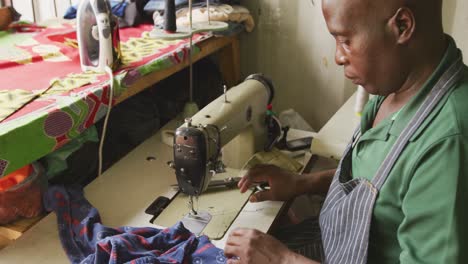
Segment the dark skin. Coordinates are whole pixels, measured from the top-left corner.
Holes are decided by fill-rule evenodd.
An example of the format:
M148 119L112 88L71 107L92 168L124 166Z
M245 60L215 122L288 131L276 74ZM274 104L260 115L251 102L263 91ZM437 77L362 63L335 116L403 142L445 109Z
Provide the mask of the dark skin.
M324 16L327 22L328 29L335 38L337 47L335 58L337 64L343 66L345 75L355 83L364 87L368 93L387 96L376 116L373 126L400 109L415 95L437 66L445 51L447 45L441 24L441 0L417 1L396 0L392 1L375 1L363 6L368 9L364 12L362 6L351 1L343 1L344 7L336 11L333 7L339 0L325 0L324 5ZM416 27L416 16L421 26ZM365 16L366 12L374 14ZM410 7L407 2L413 4Z
M345 76L358 85L362 85L367 92L385 97L373 123L374 128L383 120L399 110L415 95L439 64L447 47L447 43L442 26L442 0L322 0L322 9L329 31L336 40L335 62L344 68ZM273 166L261 166L250 170L239 183L240 192L245 192L254 184L260 182L268 182L271 190L256 193L250 198L250 202L258 202L267 200L286 201L304 193L319 194L326 194L335 171L333 170L310 174L298 175L285 171ZM317 263L291 251L274 238L257 230L245 229L237 229L230 234L225 247L225 254L229 257L236 257L240 259L230 259L227 263Z

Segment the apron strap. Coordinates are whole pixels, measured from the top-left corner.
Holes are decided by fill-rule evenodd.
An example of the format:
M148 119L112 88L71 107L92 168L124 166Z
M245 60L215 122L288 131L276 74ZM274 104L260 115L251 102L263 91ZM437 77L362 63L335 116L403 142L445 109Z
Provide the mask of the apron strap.
M377 190L380 190L397 160L410 139L423 122L446 93L454 87L455 83L459 81L462 76L463 64L461 54L459 53L458 58L440 78L436 84L411 120L399 136L388 154L377 171L372 181Z

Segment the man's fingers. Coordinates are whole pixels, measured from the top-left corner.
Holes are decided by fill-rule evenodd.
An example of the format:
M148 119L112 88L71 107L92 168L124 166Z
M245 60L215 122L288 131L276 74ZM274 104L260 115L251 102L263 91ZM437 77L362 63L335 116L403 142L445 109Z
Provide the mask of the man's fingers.
M246 176L244 180L242 181L243 182L239 181L238 186L240 188L240 192L243 193L245 192L255 184L257 184L263 182L267 182L267 178L266 176L262 176L254 177L256 178ZM266 179L264 180L257 180L259 179Z
M249 179L250 178L244 177L242 182L240 181L238 185L239 185L240 191L242 193L244 193L251 187L252 183Z
M267 191L261 191L257 192L250 197L250 202L260 202L264 201L273 200L272 193L270 190L265 190Z
M226 246L238 246L243 247L247 241L248 240L247 236L250 229L242 228L237 228L235 229L229 233L228 239L226 241Z
M241 187L247 179L248 178L244 176L244 177L241 178L238 183L238 187L241 188Z
M242 254L242 250L241 246L235 245L226 244L224 249L224 253L226 257L231 258L235 256L240 256Z
M241 260L243 256L243 251L241 247L240 246L236 246L226 245L224 249L224 255L228 258L227 263L236 264L242 263L241 262Z
M250 169L244 177L239 181L238 186L240 188L244 187L242 186L247 186L248 189L252 183L267 182L268 182L269 176L269 175L264 172L260 171L256 172L252 172Z
M241 257L243 253L244 248L247 243L247 239L244 235L247 233L246 229L235 229L230 233L228 238L224 249L224 253L228 258L237 257Z
M265 182L270 182L270 178L278 173L279 173L279 168L273 165L259 164L249 169L246 174L238 183L238 187L240 188L240 193L244 193L255 184ZM272 199L268 197L264 199Z
M241 259L238 259L232 258L227 260L227 264L239 264L241 263Z
M236 237L241 237L246 236L250 231L251 233L253 229L243 228L235 228L229 235L229 237L228 242L231 238Z
M243 258L245 261L246 257L246 247L249 243L249 239L260 231L246 228L235 228L229 235L224 249L224 253L227 258L229 258L228 263L243 263Z

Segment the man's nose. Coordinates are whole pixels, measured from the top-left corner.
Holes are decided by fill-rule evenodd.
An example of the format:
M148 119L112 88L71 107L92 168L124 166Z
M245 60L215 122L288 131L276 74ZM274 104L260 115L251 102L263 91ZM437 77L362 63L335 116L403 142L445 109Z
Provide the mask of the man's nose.
M337 46L335 54L335 61L337 65L342 66L346 65L348 63L348 59L347 58L340 47L338 46Z

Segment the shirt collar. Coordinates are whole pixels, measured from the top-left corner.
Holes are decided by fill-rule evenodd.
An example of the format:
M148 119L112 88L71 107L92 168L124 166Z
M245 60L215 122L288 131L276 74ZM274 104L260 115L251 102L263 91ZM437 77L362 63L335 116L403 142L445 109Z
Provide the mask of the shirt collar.
M414 97L410 99L406 105L402 108L397 117L393 122L392 126L389 130L389 134L398 136L406 126L411 119L417 111L427 96L439 79L458 57L460 52L457 47L454 40L450 36L446 35L448 42L449 42L448 47L441 61L435 70Z
M387 118L383 120L379 123L380 124L373 129L372 126L374 120L377 112L383 100L383 97L376 97L372 99L377 101L374 103L369 103L364 107L366 108L363 112L361 119L361 136L360 141L369 140L382 140L386 141L388 137L391 126L393 121ZM371 129L372 127L372 133L365 133Z

